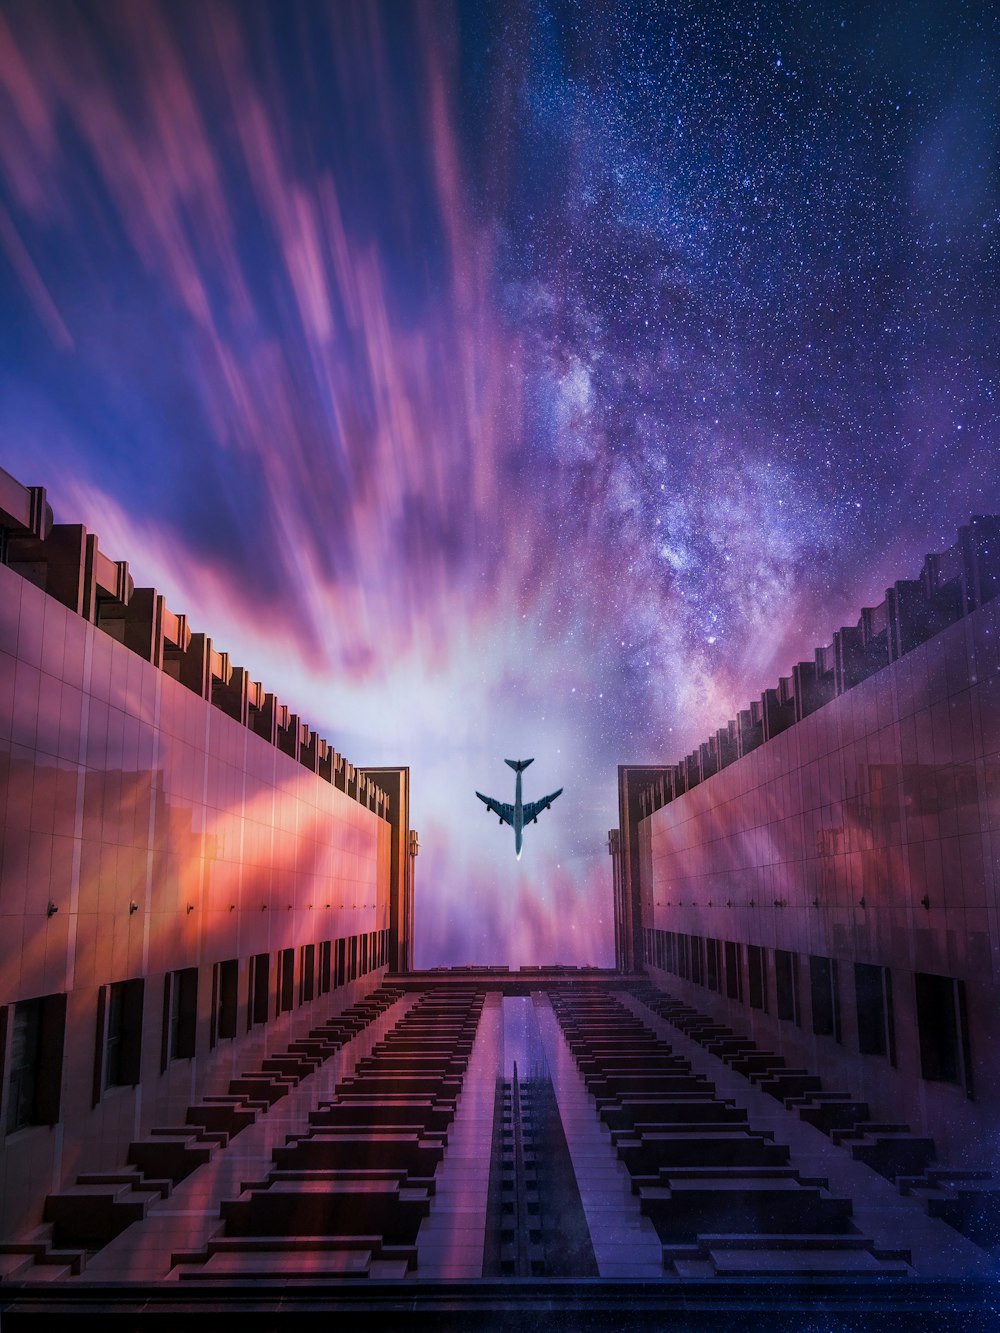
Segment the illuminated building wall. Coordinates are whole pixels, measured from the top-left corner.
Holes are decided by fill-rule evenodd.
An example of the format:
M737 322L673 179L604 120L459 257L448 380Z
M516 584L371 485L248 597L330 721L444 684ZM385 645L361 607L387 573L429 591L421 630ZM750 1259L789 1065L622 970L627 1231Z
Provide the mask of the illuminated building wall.
M52 527L44 503L3 474L0 513L6 563L0 563L0 1053L3 1066L0 1235L39 1218L46 1193L83 1170L110 1169L124 1162L128 1143L154 1126L178 1123L193 1095L222 1090L247 1057L240 1050L267 1031L271 1042L321 996L344 987L344 1004L359 988L370 989L398 946L398 900L408 867L393 864L405 839L406 810L397 769L397 802L350 765L168 611L153 590L133 590L126 567L106 561L84 529ZM121 641L144 622L149 652Z
M843 630L807 664L676 767L623 771L623 808L632 800L633 908L639 927L638 947L656 984L751 1034L755 1042L868 1102L876 1119L908 1122L913 1130L932 1135L942 1161L992 1166L1000 1109L998 989L995 970L1000 962L1000 600L995 598L998 563L995 520L977 520L945 555L928 557L920 583L897 584L882 607L865 611L857 629ZM865 669L833 679L849 648ZM901 630L914 626L918 607L923 633L907 639ZM915 590L908 621L900 610L902 596ZM819 690L827 660L831 676L825 697Z

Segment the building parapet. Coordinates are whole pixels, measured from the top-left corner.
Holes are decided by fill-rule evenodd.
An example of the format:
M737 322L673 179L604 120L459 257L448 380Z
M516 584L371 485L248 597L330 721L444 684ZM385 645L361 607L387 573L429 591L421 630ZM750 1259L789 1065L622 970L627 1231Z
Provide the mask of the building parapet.
M857 624L835 630L830 644L815 648L813 660L797 662L789 675L784 677L675 764L659 771L658 778L640 791L640 818L647 816L774 737L998 595L1000 591L1000 516L975 516L958 531L956 542L944 552L927 555L917 579L896 581L878 606L863 608Z
M190 630L186 615L173 613L155 588L136 587L126 561L113 561L100 550L97 536L79 524L56 524L43 487L25 487L0 468L0 561L50 596L317 775L384 819L390 817L390 796L258 682L252 681L244 668L231 663L229 654L216 649L210 636Z

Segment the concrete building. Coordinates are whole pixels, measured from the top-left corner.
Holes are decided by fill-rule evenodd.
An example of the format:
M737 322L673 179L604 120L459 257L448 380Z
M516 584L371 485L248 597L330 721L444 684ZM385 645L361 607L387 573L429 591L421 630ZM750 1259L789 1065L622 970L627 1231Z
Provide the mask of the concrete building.
M977 520L923 570L679 765L620 769L621 827L612 832L617 970L548 968L412 970L414 850L407 768L359 770L114 561L81 526L54 525L44 494L0 473L0 1314L7 1329L94 1314L116 1321L326 1323L332 1315L398 1326L660 1327L717 1327L722 1319L814 1327L820 1306L843 1326L987 1325L995 1291L997 1227L996 888L1000 575L995 520Z

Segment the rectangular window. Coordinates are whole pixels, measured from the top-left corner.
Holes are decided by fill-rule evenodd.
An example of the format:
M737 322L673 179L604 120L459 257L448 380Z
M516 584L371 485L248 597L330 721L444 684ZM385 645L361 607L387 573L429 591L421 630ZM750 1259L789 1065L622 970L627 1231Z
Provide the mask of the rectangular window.
M717 939L709 938L706 942L707 982L708 988L717 992L721 990L721 972L720 943Z
M854 967L859 1049L862 1054L888 1055L891 1063L895 1064L895 1041L891 986L891 975L888 969L875 965L856 963Z
M704 973L703 958L703 938L698 936L690 936L691 952L691 980L697 984L703 984Z
M346 965L346 947L347 941L342 938L336 941L337 964L336 965L336 980L335 985L339 987L343 986L346 982L347 978Z
M689 956L689 940L686 934L679 933L677 936L678 948L677 950L678 974L682 979L688 979L690 975Z
M777 1017L781 1020L800 1023L798 991L798 957L791 952L776 949L774 955L774 964L777 1006Z
M99 1005L99 1017L106 1020L103 1046L105 1087L136 1085L140 1081L144 990L144 979L137 978L111 984L103 989L106 996L104 1005Z
M195 967L166 973L164 981L164 998L161 1055L161 1072L165 1071L171 1059L193 1058L195 1053L197 1016L197 984L198 972Z
M11 1026L6 1133L32 1125L52 1125L59 1121L66 1010L66 995L60 994L19 1002L1 1012ZM0 1040L6 1041L5 1024L0 1027Z
M767 1012L767 962L765 949L759 946L747 945L748 986L750 1007Z
M359 941L357 936L350 937L350 949L349 980L354 981L358 976Z
M739 943L725 941L725 950L726 993L728 998L742 1002L743 994L741 947Z
M214 1039L229 1039L237 1036L238 1014L238 960L232 959L215 964L213 971L213 987L215 1002Z
M311 944L302 946L300 962L300 1003L310 1002L314 998L315 990L315 946Z
M819 956L810 956L810 984L812 1015L812 1029L815 1035L833 1035L839 1042L841 1038L840 1023L840 1012L837 971L835 960Z
M973 1095L964 984L956 979L932 974L917 973L915 977L918 1028L921 1060L921 1072L924 1080L963 1084L969 1097Z
M293 948L286 948L279 953L279 1013L290 1011L294 1008L294 961L295 953Z
M250 1006L250 1026L268 1022L269 1012L270 958L268 953L260 953L250 959Z
M320 943L319 968L319 995L329 993L332 987L331 975L332 971L332 942L328 940Z

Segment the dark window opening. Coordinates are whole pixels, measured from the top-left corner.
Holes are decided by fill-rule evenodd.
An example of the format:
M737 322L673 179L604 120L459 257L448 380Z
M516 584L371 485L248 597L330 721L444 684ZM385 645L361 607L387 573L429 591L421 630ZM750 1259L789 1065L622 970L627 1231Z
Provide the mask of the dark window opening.
M726 992L728 998L742 1002L743 996L743 989L741 959L741 945L735 942L725 941L725 950Z
M195 1055L197 1019L197 986L198 972L195 967L167 973L164 982L163 1040L161 1050L161 1072L165 1070L171 1060L191 1058Z
M350 937L350 959L348 979L353 982L358 976L358 957L359 953L357 936Z
M720 944L717 939L709 938L706 942L707 972L707 985L709 989L717 992L721 990L720 979L721 968L720 963Z
M19 1002L4 1012L11 1024L11 1038L6 1133L32 1125L52 1125L59 1121L67 996L60 994Z
M840 1012L836 964L834 960L819 956L810 956L810 984L812 1015L812 1029L815 1035L833 1035L839 1042L841 1038L840 1023Z
M798 991L798 956L786 950L774 950L774 963L777 1009L777 1017L781 1020L800 1023Z
M315 990L315 946L311 944L301 947L300 978L300 1003L310 1002L314 998Z
M703 984L704 973L703 956L703 938L698 936L690 936L691 948L691 980L699 985Z
M238 1017L238 960L232 959L215 964L216 1018L216 1034L219 1039L233 1038L237 1035Z
M964 1084L968 1095L972 1096L967 1017L963 983L952 978L930 974L916 973L915 980L922 1077L929 1081Z
M337 960L335 985L339 987L343 986L346 982L347 978L346 969L346 939L341 938L336 941Z
M330 992L332 985L331 980L332 968L331 964L332 948L331 941L327 940L320 943L319 968L319 994L325 994Z
M767 1012L767 962L764 948L754 945L747 945L748 986L750 1007Z
M262 953L251 957L250 978L250 1025L267 1023L269 1015L270 959L269 953Z
M886 968L857 962L854 967L859 1049L862 1054L888 1055L891 1061L895 1064L895 1039L891 997L891 975Z
M689 939L686 934L677 934L678 950L678 975L682 978L687 980L690 976Z
M294 948L288 948L281 951L279 955L279 1013L290 1011L294 1008Z
M138 978L111 984L107 989L106 1011L107 1015L106 1039L104 1044L105 1060L105 1087L134 1085L140 1082L144 980Z

